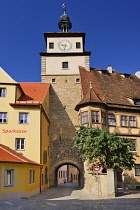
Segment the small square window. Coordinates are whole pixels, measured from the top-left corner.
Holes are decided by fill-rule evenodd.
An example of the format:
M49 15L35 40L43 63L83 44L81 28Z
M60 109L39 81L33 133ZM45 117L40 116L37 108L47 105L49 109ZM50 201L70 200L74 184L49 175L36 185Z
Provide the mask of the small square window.
M18 150L25 150L25 139L23 138L16 138L15 141L15 149Z
M4 124L7 123L7 113L1 112L0 113L0 123Z
M27 124L29 120L28 119L28 113L19 113L19 123L22 124Z
M54 49L54 44L55 43L51 42L49 44L49 49Z
M52 79L52 83L56 83L56 79Z
M81 47L81 43L80 42L76 42L76 49L82 48Z
M0 97L6 97L6 88L0 88Z
M62 62L62 68L68 68L68 62Z
M80 83L80 78L76 78L76 82L75 80L76 83Z

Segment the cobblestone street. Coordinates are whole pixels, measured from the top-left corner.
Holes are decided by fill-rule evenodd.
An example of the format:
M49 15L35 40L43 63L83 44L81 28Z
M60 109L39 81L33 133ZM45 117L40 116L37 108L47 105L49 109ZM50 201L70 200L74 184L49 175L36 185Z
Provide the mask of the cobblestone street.
M131 210L140 209L140 192L136 191L126 192L125 195L119 195L121 196L113 199L103 199L96 197L89 193L85 190L73 185L67 184L63 184L56 188L51 188L47 189L40 194L27 199L21 199L17 200L7 201L0 202L0 210L6 210L4 209L15 210L27 210L34 209L38 210L42 209L53 210L90 210L94 209L103 210Z

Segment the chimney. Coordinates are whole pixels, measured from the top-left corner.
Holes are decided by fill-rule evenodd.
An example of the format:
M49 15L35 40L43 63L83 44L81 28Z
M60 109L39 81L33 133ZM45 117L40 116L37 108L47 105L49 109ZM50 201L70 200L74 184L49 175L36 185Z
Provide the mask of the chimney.
M140 71L138 71L134 74L140 79Z
M109 66L108 64L107 69L109 72L109 73L113 73L114 72L114 68L110 65Z

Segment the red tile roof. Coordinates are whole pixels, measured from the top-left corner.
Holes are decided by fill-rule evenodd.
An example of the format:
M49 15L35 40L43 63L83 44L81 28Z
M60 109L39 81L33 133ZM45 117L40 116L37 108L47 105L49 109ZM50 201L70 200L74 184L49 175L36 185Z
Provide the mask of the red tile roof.
M18 153L10 148L4 145L0 144L0 162L6 162L13 163L28 164L37 165L41 165L33 161L28 159L22 155Z
M81 79L83 95L83 98L81 102L77 105L76 110L79 105L80 105L91 102L102 103L106 104L107 105L112 104L137 107L138 109L138 106L133 104L130 99L140 99L140 79L136 76L131 74L129 78L127 78L123 77L121 73L116 72L112 73L110 73L106 70L97 69L93 68L89 71L83 68L84 67L79 67ZM107 72L105 73L107 74L102 74L101 71ZM90 81L92 84L92 88L90 88Z
M42 104L48 91L49 91L50 84L34 83L20 83L20 86L24 93L18 100L15 104L18 104L25 105L26 102L26 105L33 105Z

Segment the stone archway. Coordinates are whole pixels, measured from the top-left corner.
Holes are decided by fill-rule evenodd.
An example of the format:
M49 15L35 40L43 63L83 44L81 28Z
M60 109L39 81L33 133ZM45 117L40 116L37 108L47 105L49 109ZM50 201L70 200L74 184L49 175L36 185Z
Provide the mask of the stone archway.
M84 170L83 166L75 161L69 160L64 160L62 161L58 161L53 167L50 172L50 186L52 187L56 187L57 185L57 173L59 168L64 165L72 165L78 169L79 173L78 182L79 182L79 186L83 187L84 185Z

